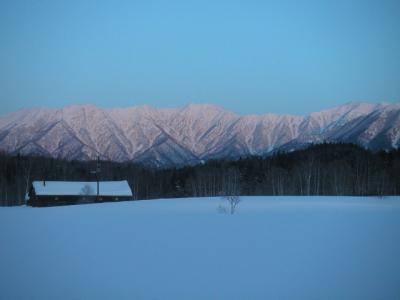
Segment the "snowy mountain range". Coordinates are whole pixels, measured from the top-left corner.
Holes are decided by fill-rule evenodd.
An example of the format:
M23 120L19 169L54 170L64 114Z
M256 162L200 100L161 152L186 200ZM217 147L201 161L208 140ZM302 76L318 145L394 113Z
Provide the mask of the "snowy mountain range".
M374 150L400 148L400 104L347 103L341 106L303 116L269 114L240 116L214 105L204 104L191 104L182 108L166 109L158 109L147 105L128 108L105 109L90 105L72 106L60 109L37 108L20 110L0 117L0 149L9 153L36 154L69 159L92 159L99 155L103 159L117 161L134 161L153 166L163 167L198 163L209 159L222 158L235 158L252 154L263 155L279 150L289 151L301 148L310 143L319 143L324 141L357 143Z

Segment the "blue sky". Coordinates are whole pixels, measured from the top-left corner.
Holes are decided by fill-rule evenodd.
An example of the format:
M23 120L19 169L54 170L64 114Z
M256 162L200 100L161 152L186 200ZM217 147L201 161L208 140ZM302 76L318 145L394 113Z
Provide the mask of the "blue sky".
M182 106L188 103L215 103L240 114L273 112L301 114L326 108L350 101L386 102L400 102L400 1L342 1L290 1L286 0L272 1L91 1L16 1L0 1L0 114L24 107L42 106L57 107L74 104L91 103L104 107L122 107L146 104L162 107Z

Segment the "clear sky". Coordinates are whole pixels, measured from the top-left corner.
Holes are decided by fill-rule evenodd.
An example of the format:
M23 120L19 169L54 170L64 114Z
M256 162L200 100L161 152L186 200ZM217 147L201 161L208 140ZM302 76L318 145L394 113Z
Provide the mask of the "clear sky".
M104 107L122 107L147 104L159 107L173 107L193 103L214 103L240 114L273 112L301 114L326 108L350 101L387 102L400 102L400 0L378 0L374 1L330 0L224 1L213 0L191 1L133 1L39 0L35 1L1 0L0 5L0 114L24 107L42 106L57 107L74 104L91 103Z

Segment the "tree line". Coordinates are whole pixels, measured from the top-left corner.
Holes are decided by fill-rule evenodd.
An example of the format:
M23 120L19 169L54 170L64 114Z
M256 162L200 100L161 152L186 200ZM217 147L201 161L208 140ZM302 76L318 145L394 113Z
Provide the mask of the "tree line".
M352 144L332 144L326 143L311 146L307 149L286 153L276 153L271 156L253 156L232 160L214 160L198 165L167 169L155 169L131 162L121 163L106 161L101 162L100 180L127 180L133 191L134 199L141 199L238 195L355 195L359 196L374 195L400 195L400 150L395 150L388 152L373 152ZM20 205L25 203L25 196L34 180L94 181L96 178L92 171L96 169L96 161L71 161L46 157L34 156L10 155L3 152L0 156L0 206Z

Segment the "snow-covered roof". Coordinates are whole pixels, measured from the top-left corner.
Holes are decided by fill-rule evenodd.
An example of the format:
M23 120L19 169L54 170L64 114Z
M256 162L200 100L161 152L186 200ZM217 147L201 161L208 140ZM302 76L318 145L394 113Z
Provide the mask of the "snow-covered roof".
M32 182L36 195L54 195L65 196L92 195L97 195L97 182L86 182L64 181L45 181L45 185L43 181L36 181ZM126 180L121 181L99 181L99 196L132 196L132 192Z

